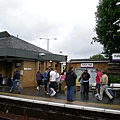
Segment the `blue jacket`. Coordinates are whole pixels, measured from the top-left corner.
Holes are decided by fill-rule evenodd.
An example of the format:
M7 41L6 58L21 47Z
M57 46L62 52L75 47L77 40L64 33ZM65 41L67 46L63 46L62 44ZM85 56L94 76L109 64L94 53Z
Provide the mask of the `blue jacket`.
M45 71L43 77L44 75L44 80L48 80L48 72Z

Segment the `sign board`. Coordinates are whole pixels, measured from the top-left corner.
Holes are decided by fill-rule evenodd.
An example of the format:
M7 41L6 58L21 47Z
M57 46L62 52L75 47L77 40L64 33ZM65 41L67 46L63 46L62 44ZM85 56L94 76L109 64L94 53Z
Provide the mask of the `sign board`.
M32 70L32 68L24 68L24 70Z
M93 67L93 63L81 63L81 67L84 68L89 68Z
M112 61L120 61L120 53L113 53L112 56Z
M96 76L96 72L95 68L87 68L88 72L90 75L89 84L95 83L96 81L95 82ZM79 79L83 72L86 68L75 68L75 72L77 76L76 82L78 83Z
M23 70L20 70L20 75L23 75Z

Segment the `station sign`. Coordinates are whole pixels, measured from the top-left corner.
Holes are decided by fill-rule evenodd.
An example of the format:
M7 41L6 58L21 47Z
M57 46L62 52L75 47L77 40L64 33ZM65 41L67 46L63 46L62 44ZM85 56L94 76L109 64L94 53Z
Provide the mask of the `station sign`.
M81 68L92 68L93 67L93 63L81 63Z
M112 56L112 61L119 61L120 63L120 53L113 53Z

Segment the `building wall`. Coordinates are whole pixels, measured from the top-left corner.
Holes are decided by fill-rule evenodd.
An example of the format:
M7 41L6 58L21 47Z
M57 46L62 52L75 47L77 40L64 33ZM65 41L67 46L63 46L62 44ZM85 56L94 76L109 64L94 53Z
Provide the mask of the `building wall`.
M12 78L16 67L17 67L21 74L20 79L21 87L26 87L35 86L37 85L36 80L36 74L39 69L41 70L42 74L43 74L46 69L47 68L51 67L55 70L56 69L60 75L61 71L61 64L59 63L58 62L57 66L55 62L52 62L48 64L48 62L31 61L23 61L25 60L21 61L20 60L18 61L13 61L9 62L5 61L4 62L0 62L0 74L2 74L2 77L11 78ZM20 63L21 64L20 66L16 66L16 63Z
M48 68L53 68L55 71L56 69L59 74L61 73L61 64L59 63L57 63L57 66L55 62L45 62L47 61L40 63L41 68L40 66L41 70L41 71L43 74L47 67Z
M2 67L1 71L2 77L6 77L6 66L5 62L1 62L1 69Z
M97 62L93 63L93 68L99 68L100 70L104 70L107 74L108 70L108 63L106 62L102 62L104 63L100 62L95 63ZM69 68L69 67L80 68L81 68L81 63L67 63L67 72Z
M22 67L23 73L23 80L21 82L22 87L27 87L30 86L28 87L32 86L36 86L36 74L39 69L39 62L24 61L23 61L23 69Z

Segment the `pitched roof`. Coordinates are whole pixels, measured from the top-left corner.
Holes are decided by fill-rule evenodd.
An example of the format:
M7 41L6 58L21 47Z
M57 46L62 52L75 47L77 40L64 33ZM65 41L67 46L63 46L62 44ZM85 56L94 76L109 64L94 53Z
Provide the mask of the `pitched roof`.
M52 53L48 51L34 45L30 43L16 37L11 35L6 31L2 32L0 32L0 48L15 48L23 50L26 50L40 52L48 53L52 54Z
M9 34L7 31L3 31L5 32L0 32L0 54L1 60L5 60L10 59L14 60L19 59L25 59L45 61L50 60L55 61L59 61L59 62L63 61L67 61L67 56L63 55L54 54L48 51L34 45L18 38Z

